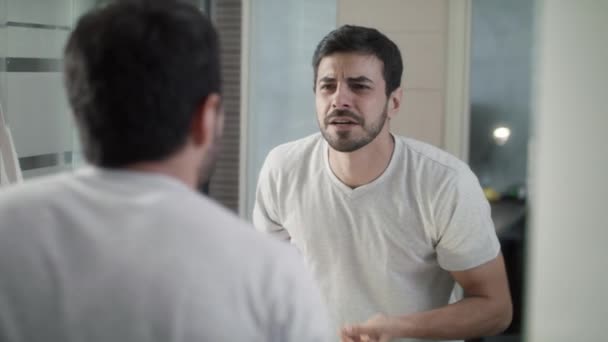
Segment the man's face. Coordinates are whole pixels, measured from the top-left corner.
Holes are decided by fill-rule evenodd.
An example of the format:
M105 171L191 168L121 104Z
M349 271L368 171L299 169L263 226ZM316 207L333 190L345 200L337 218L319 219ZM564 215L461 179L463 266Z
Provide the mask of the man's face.
M343 152L351 152L359 149L373 141L382 132L388 132L387 118L392 117L395 113L389 110L389 100L386 95L386 85L383 75L383 64L376 56L351 53L335 53L321 59L318 68L315 89L316 108L318 122L322 135L333 149Z

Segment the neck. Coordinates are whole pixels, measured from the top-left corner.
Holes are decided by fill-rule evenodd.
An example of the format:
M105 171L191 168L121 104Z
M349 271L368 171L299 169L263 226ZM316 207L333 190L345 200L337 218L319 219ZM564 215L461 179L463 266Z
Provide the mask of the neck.
M173 156L161 161L141 162L128 165L125 169L136 171L160 174L168 176L178 180L185 184L192 189L197 190L199 178L198 168L190 163L187 159L181 156Z
M331 168L334 173L343 183L352 188L355 188L369 183L378 178L385 171L389 164L393 153L395 143L392 135L387 131L377 136L374 140L367 145L353 152L339 152L329 147L329 163Z

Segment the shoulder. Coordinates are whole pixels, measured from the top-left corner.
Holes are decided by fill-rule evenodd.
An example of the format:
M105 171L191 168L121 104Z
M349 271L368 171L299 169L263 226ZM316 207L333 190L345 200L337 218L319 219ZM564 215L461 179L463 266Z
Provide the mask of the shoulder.
M234 213L214 200L202 195L193 193L187 196L182 195L180 205L175 207L170 217L178 218L182 223L182 227L187 227L194 238L208 241L213 240L215 244L220 245L231 246L219 253L228 259L232 260L233 264L244 269L256 268L260 271L280 268L284 271L290 269L288 265L296 257L289 245L257 230L249 223L243 220ZM192 241L192 247L196 249L199 243ZM243 255L247 255L247 262L243 263Z
M213 222L213 232L207 232L205 239L213 239L218 246L224 246L221 251L216 254L216 262L227 265L240 277L242 282L247 283L258 296L265 297L270 301L280 299L285 300L289 293L289 289L293 290L304 285L299 283L310 281L305 287L313 286L312 281L306 277L308 271L305 267L302 258L293 246L272 236L258 231L251 225L220 205L209 199L203 198L202 200L207 206L199 217L201 225ZM192 243L192 248L200 248L196 244Z
M307 163L322 150L323 142L324 141L320 133L316 133L309 136L277 146L271 150L266 158L265 167L271 169L280 169L287 170L295 168Z
M418 189L419 195L434 203L438 201L442 202L457 195L472 192L479 192L481 188L478 180L476 176L465 162L435 146L409 138L401 137L396 136L396 140L401 144L403 167L406 173L407 180L411 187Z
M29 207L32 212L36 206L42 203L47 203L42 199L52 197L56 197L61 195L63 189L65 189L73 176L69 173L54 174L56 175L45 176L25 181L25 182L8 186L0 191L0 213L4 214L25 205Z
M408 161L412 163L415 166L420 166L439 170L443 170L448 173L459 173L468 170L469 168L467 164L461 160L447 152L437 147L427 143L410 138L396 136L396 139L400 140L404 147L404 151L408 156Z
M472 171L467 163L439 148L424 142L409 138L396 136L396 140L403 146L402 151L404 155L404 163L408 171L416 175L416 179L425 183L431 183L440 186L448 184L456 185L464 183L478 183L477 178ZM427 182L424 182L425 178Z

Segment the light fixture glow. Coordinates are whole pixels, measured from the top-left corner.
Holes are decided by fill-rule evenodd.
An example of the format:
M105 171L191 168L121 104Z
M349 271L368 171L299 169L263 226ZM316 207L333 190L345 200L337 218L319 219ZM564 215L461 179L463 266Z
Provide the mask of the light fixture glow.
M507 127L501 126L502 127L497 127L493 132L493 136L494 140L497 145L504 145L508 140L511 134L511 130Z

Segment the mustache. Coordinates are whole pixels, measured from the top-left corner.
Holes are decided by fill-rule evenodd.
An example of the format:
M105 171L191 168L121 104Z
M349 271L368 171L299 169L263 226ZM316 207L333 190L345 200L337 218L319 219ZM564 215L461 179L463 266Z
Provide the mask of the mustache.
M351 111L346 109L335 109L324 119L324 123L326 126L330 124L330 121L336 118L349 118L356 122L358 124L363 124L363 120L362 118Z

